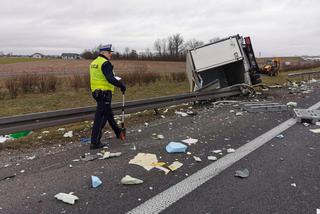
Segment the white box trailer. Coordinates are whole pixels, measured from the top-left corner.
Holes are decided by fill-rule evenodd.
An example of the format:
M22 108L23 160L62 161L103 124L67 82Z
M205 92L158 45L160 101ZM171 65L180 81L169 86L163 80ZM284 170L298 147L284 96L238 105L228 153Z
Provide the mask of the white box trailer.
M252 48L250 37L246 37L244 38L238 35L230 37L213 42L187 51L186 60L186 69L191 91L208 90L222 88L238 84L246 84L250 85L259 83L261 82L260 77L257 73L259 70Z

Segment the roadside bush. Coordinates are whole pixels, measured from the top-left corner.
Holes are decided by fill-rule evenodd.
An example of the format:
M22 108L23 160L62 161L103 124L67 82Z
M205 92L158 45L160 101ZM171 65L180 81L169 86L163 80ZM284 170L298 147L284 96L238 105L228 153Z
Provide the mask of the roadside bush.
M2 85L0 85L0 100L4 100L6 96L6 92Z
M6 79L5 82L5 86L8 90L10 97L13 99L17 97L19 88L19 82L17 78L13 77Z
M184 72L174 72L170 73L171 77L174 82L182 82L186 80L186 73Z
M68 83L71 87L75 89L75 91L79 91L80 88L83 87L82 80L81 76L78 74L73 74L73 75L68 77L67 80L68 78Z
M127 85L132 86L137 84L141 85L140 86L145 84L148 85L149 83L153 83L162 79L160 73L156 72L151 72L147 70L147 65L144 63L139 63L141 64L137 64L131 71L121 74L121 76L123 79L123 80Z
M82 75L82 87L86 89L90 89L90 77L89 73L85 73L87 74Z
M37 79L38 79L36 74L30 74L26 73L18 76L19 85L23 93L29 93L34 91L37 85Z
M58 80L57 77L53 74L43 74L39 76L37 82L37 86L41 94L42 93L47 93L51 91L53 92L56 91L57 87Z

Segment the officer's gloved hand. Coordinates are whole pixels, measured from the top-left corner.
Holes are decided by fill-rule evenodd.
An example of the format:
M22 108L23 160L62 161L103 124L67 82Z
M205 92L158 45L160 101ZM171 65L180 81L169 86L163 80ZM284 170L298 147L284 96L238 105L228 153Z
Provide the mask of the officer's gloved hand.
M120 89L121 89L121 90L123 94L126 90L126 87L124 83L122 83L122 85Z

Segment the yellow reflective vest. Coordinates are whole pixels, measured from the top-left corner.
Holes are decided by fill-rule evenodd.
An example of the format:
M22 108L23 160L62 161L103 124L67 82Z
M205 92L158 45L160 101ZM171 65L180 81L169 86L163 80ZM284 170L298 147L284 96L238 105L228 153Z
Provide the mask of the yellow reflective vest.
M97 89L105 90L109 90L112 91L112 95L114 92L114 86L106 80L105 76L102 71L102 67L103 63L107 62L108 60L100 56L98 56L95 60L91 62L90 67L90 80L91 90L92 92L96 90Z

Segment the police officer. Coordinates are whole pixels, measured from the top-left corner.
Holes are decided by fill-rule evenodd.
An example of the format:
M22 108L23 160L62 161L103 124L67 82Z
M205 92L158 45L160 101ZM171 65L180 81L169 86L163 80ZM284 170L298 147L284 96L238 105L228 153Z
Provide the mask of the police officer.
M90 80L92 96L96 100L97 104L91 138L91 142L90 149L95 149L102 148L107 145L101 142L102 131L107 121L110 125L115 133L117 138L124 139L124 134L118 126L116 122L111 108L111 104L112 96L114 93L114 86L119 87L123 93L126 91L126 87L122 81L119 81L115 78L113 70L113 66L110 60L112 57L112 45L108 44L100 47L99 50L99 55L90 65Z

